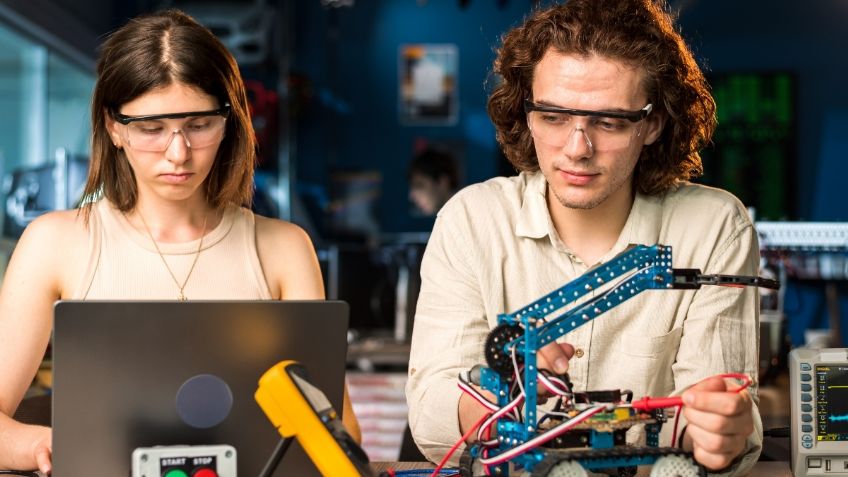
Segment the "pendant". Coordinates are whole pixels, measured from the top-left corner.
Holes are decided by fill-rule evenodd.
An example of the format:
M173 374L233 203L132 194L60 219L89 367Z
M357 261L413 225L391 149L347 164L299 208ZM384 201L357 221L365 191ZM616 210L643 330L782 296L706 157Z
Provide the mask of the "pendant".
M187 301L187 297L184 295L182 291L181 290L177 298L178 301Z

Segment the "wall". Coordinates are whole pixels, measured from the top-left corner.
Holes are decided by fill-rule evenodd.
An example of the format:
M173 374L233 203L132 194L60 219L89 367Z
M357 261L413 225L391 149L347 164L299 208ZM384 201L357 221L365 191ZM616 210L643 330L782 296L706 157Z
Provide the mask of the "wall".
M405 173L415 137L465 140L465 183L474 183L502 172L491 126L485 111L485 83L500 33L521 19L533 2L515 0L506 2L473 0L463 10L455 0L376 0L356 2L353 7L327 11L316 1L298 3L295 66L313 93L298 117L298 179L326 187L328 169L379 169L384 176L378 214L384 232L427 230L432 222L410 216ZM817 181L835 167L834 158L848 147L846 134L825 137L825 118L848 109L848 94L843 85L848 69L842 50L848 43L844 24L848 17L848 4L841 0L822 0L805 4L789 0L737 2L730 0L684 0L671 3L680 13L680 26L703 66L712 72L789 71L796 73L798 141L794 182L797 204L790 218L805 220L848 220L848 212L842 202L823 199ZM460 57L460 120L455 127L401 127L397 118L397 53L399 44L412 42L457 43Z
M523 16L531 3L525 0L505 2L474 0L463 10L456 0L373 0L356 2L354 7L327 11L321 8L318 1L298 3L298 28L296 35L295 69L310 85L311 94L298 115L297 176L300 181L326 186L328 169L380 169L383 179L378 215L384 232L428 230L433 221L411 216L407 196L406 169L416 138L423 137L431 140L464 142L465 183L479 182L497 174L498 154L493 129L485 112L486 94L484 85L494 57L493 50L501 33ZM459 50L459 120L455 126L402 126L398 119L398 48L405 43L455 43Z
M845 87L845 79L848 74L845 49L848 44L848 3L841 0L820 0L813 2L800 2L788 0L738 2L730 0L696 0L676 2L682 9L680 19L682 29L700 58L714 72L741 71L772 71L787 70L795 73L797 80L797 109L798 143L795 181L797 204L794 220L848 220L848 211L844 201L822 200L823 194L830 198L835 190L823 188L819 178L830 176L830 171L845 169L841 164L848 148L848 131L838 132L827 124L828 118L848 111L848 91Z

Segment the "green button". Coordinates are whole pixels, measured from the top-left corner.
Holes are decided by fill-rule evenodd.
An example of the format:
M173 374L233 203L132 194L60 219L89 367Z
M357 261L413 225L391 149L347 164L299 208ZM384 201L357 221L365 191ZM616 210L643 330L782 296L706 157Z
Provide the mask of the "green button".
M188 475L185 471L178 469L174 469L169 471L162 477L188 477Z

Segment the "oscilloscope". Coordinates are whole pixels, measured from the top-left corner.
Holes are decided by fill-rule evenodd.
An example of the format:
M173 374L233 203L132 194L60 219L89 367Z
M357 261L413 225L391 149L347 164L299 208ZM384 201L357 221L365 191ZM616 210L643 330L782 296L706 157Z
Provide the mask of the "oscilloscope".
M831 348L827 349L796 349L790 352L790 380L792 472L795 477L817 476L848 477L848 348Z

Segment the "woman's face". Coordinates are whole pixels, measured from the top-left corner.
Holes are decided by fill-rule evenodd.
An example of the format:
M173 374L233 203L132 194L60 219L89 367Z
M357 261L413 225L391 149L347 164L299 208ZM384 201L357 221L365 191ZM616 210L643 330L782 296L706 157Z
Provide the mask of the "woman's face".
M168 200L181 201L192 199L204 199L202 186L212 167L223 137L226 118L216 112L222 106L217 99L194 87L180 83L174 83L165 87L153 90L121 106L117 113L124 117L129 117L129 124L122 124L107 114L106 123L113 143L124 151L135 175L139 199L157 197ZM176 117L136 120L141 116L151 116L172 115ZM195 115L179 117L182 113L211 112L207 115Z

